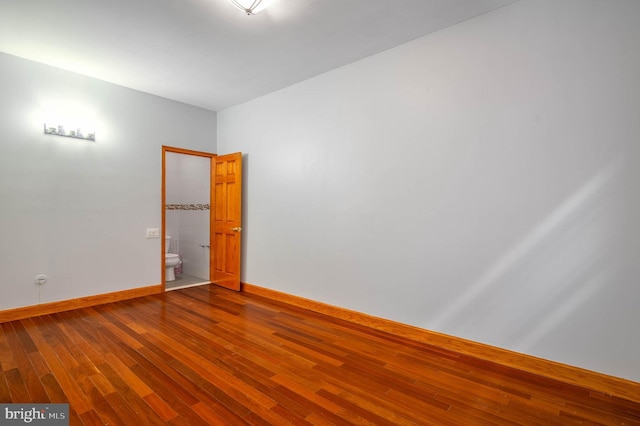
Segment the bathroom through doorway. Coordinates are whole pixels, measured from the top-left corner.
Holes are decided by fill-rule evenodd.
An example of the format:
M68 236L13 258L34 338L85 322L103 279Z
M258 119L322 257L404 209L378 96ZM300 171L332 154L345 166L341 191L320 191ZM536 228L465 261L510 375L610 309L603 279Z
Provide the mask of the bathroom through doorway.
M211 248L211 163L216 154L163 146L163 280L164 290L171 290L210 283Z

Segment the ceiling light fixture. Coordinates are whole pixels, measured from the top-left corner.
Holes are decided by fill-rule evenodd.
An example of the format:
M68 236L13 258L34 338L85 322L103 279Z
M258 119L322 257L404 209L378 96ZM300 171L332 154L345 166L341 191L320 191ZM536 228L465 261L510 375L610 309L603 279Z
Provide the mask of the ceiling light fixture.
M243 11L248 15L252 15L264 9L265 5L263 0L231 0L232 4L236 6L239 9Z

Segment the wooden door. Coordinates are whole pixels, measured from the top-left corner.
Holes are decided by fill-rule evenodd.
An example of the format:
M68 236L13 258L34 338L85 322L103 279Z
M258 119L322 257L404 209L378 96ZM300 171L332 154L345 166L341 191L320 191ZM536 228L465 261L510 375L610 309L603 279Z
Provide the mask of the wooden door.
M212 252L211 282L236 291L240 290L241 218L242 170L242 153L237 153L213 157L214 171L212 178L213 182L211 187L214 212L211 216Z

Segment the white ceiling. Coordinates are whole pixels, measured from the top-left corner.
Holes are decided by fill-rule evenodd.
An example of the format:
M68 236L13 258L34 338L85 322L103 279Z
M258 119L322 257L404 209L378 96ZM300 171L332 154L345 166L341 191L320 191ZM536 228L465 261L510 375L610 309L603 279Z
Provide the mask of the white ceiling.
M0 0L0 51L164 97L216 111L252 99L508 4L516 0L273 0L269 8L258 15L248 16L232 6L230 0Z

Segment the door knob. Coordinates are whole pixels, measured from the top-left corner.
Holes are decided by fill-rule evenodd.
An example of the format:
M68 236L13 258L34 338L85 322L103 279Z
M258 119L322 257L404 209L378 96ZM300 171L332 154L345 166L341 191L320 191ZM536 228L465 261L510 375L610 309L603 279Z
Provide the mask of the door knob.
M240 227L235 227L231 229L235 232L239 232L242 231L242 228Z

